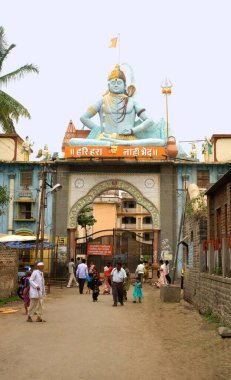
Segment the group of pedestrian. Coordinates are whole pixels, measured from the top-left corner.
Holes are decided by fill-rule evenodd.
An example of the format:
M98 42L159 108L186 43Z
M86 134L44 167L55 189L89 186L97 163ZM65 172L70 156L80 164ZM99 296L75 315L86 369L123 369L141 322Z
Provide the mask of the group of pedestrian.
M45 295L44 266L44 262L39 262L37 265L37 269L32 272L32 274L28 272L24 280L23 298L28 322L33 322L34 315L37 315L36 322L46 322L43 318L43 299ZM94 264L91 262L88 268L85 259L77 260L77 264L75 267L74 259L71 259L67 266L69 277L67 288L71 287L73 283L79 288L79 293L83 294L85 281L88 280L89 287L92 292L92 298L93 302L97 302L102 283L100 276ZM106 286L112 288L113 304L114 307L120 303L122 307L127 300L127 293L130 287L131 281L130 271L129 270L126 263L117 262L116 266L113 268L111 264L107 262L104 275ZM133 302L136 303L136 298L140 304L143 295L142 290L142 285L144 270L140 263L137 268L137 277L134 282Z
M102 283L100 279L100 276L95 266L92 261L88 266L85 259L77 259L77 263L76 268L75 268L74 261L73 257L70 262L68 264L69 277L69 281L67 286L68 288L72 286L73 281L79 289L79 293L82 295L84 292L84 286L86 281L87 283L87 289L86 293L90 293L92 290L92 298L94 303L98 300L99 290L99 286L103 284ZM74 274L74 269L76 269L76 273Z

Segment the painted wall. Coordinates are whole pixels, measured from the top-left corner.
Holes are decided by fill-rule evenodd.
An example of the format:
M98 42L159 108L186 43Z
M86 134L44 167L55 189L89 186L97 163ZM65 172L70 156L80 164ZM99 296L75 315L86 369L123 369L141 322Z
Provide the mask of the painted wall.
M15 147L15 141L11 138L1 138L1 135L0 137L0 160L11 161L12 161L14 157ZM19 161L24 161L24 156L22 152L22 144L21 140L18 139L17 144L17 155L16 160Z
M26 231L36 236L38 218L39 208L39 188L40 190L39 176L43 169L39 163L20 163L14 162L10 163L0 163L0 186L6 186L10 193L10 181L13 177L14 185L14 189L13 196L11 201L13 205L13 230L8 232L9 220L9 213L10 205L6 206L4 210L4 214L0 216L0 233L5 234L11 233L15 234L16 233L20 234L20 231ZM33 181L32 186L28 186L28 190L30 191L33 202L33 215L34 221L15 221L17 214L17 204L16 200L21 199L25 200L28 198L21 198L22 192L24 188L20 183L20 172L29 170L27 171L33 171ZM50 193L47 196L47 207L45 211L45 234L48 239L51 235L52 229L52 197ZM51 181L51 174L48 174L47 181Z
M231 160L231 138L221 138L217 140L216 145L216 156L217 160L222 162L226 161Z

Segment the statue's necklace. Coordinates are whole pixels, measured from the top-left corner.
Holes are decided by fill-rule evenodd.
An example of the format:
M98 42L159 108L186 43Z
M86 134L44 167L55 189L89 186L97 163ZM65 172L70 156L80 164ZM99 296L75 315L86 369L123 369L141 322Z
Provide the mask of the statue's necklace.
M111 93L103 97L103 114L102 112L103 119L103 123L104 125L106 120L111 125L115 127L117 126L117 124L123 121L126 114L126 110L128 101L128 99L127 95L123 94L115 94L115 95Z

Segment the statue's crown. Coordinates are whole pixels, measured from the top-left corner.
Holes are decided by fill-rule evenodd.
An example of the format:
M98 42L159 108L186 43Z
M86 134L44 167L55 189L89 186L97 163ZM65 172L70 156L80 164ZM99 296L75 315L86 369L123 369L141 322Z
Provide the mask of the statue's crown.
M120 65L118 64L116 64L115 67L109 75L108 77L108 81L110 81L110 80L118 78L123 80L125 84L126 82L126 78L124 73L121 69L120 71Z

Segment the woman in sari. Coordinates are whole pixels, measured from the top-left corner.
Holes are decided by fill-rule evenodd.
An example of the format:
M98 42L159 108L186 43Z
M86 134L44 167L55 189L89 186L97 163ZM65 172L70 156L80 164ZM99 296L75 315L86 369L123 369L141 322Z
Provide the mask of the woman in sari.
M158 268L160 275L158 282L156 284L157 287L159 288L164 285L168 285L166 278L166 266L163 260L161 259L159 262L159 270Z

